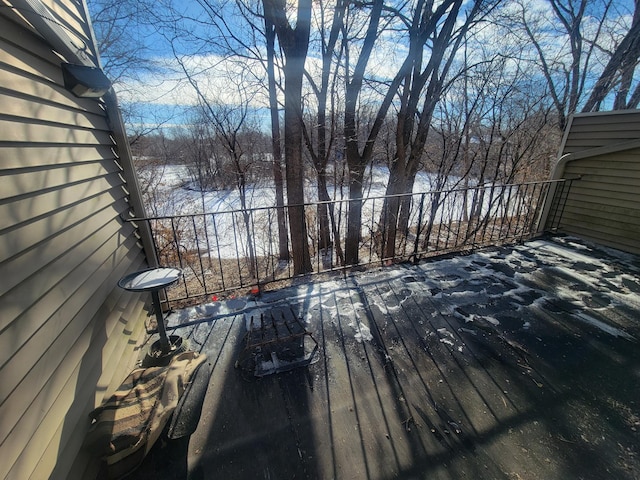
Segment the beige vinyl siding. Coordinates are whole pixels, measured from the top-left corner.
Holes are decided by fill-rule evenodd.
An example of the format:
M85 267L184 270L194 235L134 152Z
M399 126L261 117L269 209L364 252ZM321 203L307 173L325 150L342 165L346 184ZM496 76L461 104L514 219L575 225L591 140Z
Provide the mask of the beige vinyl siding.
M42 0L52 13L53 20L60 24L64 25L70 31L82 33L86 30L86 20L84 17L84 12L80 10L81 2L65 2L57 0ZM91 44L91 40L87 35L83 35L83 41L87 44Z
M573 153L598 147L618 144L639 138L640 126L640 110L627 111L604 112L574 115L569 124L563 143L562 154Z
M566 164L565 176L569 178L580 176L580 180L575 182L565 208L562 221L562 230L568 233L578 235L609 246L640 254L640 245L638 241L640 237L640 149L575 160Z
M0 479L90 478L96 473L95 462L80 448L88 425L87 413L113 392L139 357L138 345L144 337L145 297L118 289L117 282L126 273L148 266L134 226L124 221L132 208L129 196L132 186L124 183L129 174L122 171L104 105L99 99L78 99L63 88L59 55L12 11L0 9L0 279L0 440ZM76 30L89 42L81 2L54 2L54 20Z
M573 178L580 177L573 184L558 227L561 232L582 237L599 243L633 253L640 254L640 163L640 148L626 148L635 140L640 139L640 113L636 111L584 116L575 116L566 137L567 142L574 141L563 152L573 149L573 154L560 164L561 171L556 172L556 177ZM577 129L580 133L587 124L591 130L591 139L576 134L573 129ZM609 153L601 153L591 154L591 149L608 146ZM612 143L606 143L605 138L609 138Z

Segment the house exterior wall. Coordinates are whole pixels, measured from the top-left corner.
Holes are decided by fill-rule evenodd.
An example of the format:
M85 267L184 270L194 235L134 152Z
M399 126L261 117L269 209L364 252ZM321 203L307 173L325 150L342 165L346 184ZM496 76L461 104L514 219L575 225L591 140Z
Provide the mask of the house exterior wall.
M557 226L559 231L578 236L631 253L640 254L638 239L640 235L640 110L574 115L566 132L554 178L581 178L573 183L560 222Z
M561 147L561 155L581 152L600 147L623 144L640 138L640 110L622 110L620 111L591 113L585 114L577 114L572 117L566 130Z
M134 177L113 132L113 114L101 99L77 98L64 89L60 64L64 57L26 21L20 10L5 2L0 10L0 376L0 479L90 478L96 471L96 463L81 447L88 425L88 413L115 390L137 360L139 341L144 337L145 297L118 289L117 282L126 273L147 267L148 262L134 226L123 219L131 215L133 186L124 179ZM52 1L48 4L55 22L75 31L87 45L93 45L82 2Z

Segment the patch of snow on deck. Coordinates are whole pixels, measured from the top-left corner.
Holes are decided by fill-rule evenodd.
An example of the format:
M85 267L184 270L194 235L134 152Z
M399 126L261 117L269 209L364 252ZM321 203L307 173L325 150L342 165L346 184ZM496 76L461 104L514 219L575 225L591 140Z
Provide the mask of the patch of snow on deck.
M362 322L356 321L357 322L352 322L348 325L356 331L354 337L357 342L361 343L364 341L369 341L373 340L373 336L370 331L369 327L363 324Z
M606 290L606 294L623 304L632 305L640 304L640 295L636 292L637 278L630 274L620 275L615 263L610 265L594 256L589 256L590 249L577 244L536 240L510 250L487 250L464 256L407 267L390 268L369 273L363 280L341 279L309 283L290 289L287 297L280 295L273 302L248 301L242 307L238 301L222 301L197 306L172 314L171 324L184 323L199 318L246 313L259 316L261 309L275 302L300 306L300 315L308 325L315 321L347 322L354 339L360 343L373 341L373 336L364 316L365 309L374 307L393 318L406 301L417 302L411 307L423 309L427 321L453 315L464 322L456 331L475 335L479 332L473 322L500 327L503 314L505 328L516 328L515 320L520 320L521 329L535 333L536 322L531 323L525 315L530 307L532 316L537 316L536 310L548 308L546 303L550 301L556 309L609 335L636 342L635 336L590 314L585 304L585 296ZM548 276L561 275L570 284L548 293L536 282L546 281L546 277L536 276L540 272ZM463 350L458 338L445 329L438 329L438 340L452 349ZM475 308L481 300L497 306L502 310L492 312L490 308ZM387 282L396 285L402 281L401 288L379 287ZM367 290L367 305L362 303L362 289ZM503 264L504 270L489 267ZM595 267L597 273L590 272L589 266ZM609 306L604 304L601 308L603 313ZM487 287L478 291L483 282ZM453 301L438 300L444 297ZM581 268L571 268L579 263ZM378 294L368 294L377 289Z

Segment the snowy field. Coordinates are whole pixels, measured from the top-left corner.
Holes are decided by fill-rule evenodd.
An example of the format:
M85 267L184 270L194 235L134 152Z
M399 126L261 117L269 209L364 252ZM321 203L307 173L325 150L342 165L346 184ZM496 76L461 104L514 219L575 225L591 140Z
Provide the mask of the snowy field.
M185 166L168 166L153 173L156 183L156 201L150 210L154 216L198 215L188 220L160 221L153 225L154 231L179 232L184 249L188 251L196 250L207 257L231 259L250 256L251 248L257 256L269 257L274 255L277 241L275 205L275 192L273 187L247 187L247 209L254 209L248 219L242 215L240 197L237 190L201 191L194 189ZM459 179L451 178L447 187L459 189L454 193L440 196L436 213L431 213L431 202L435 197L428 193L434 191L435 179L428 174L422 173L417 176L413 189L414 195L409 224L414 231L424 227L430 217L434 223L451 225L467 217L473 202L474 189L462 190ZM366 241L376 231L389 174L385 167L374 167L369 173L364 192L365 199L362 209L362 238ZM526 192L521 199L508 188L502 191L488 187L484 190L482 200L482 215L489 212L495 217L515 214L516 210L527 212L530 192ZM335 202L337 228L343 242L346 229L348 191L346 187L341 189L332 189L329 194ZM315 209L311 206L307 211L307 223L312 245L317 237L315 222ZM310 203L317 200L317 188L314 182L307 180L306 189L306 201ZM506 202L495 200L501 192ZM462 212L466 204L467 216ZM191 234L183 233L187 230L192 230Z
M205 213L230 211L240 209L241 205L239 193L235 189L201 192L193 187L187 167L178 165L169 165L150 172L157 183L158 197L164 200L156 206L157 216L162 216ZM389 175L388 169L384 167L374 167L368 173L369 180L364 189L364 198L371 198L384 196ZM247 189L247 208L275 207L275 189L271 187L249 187ZM434 188L434 178L426 173L418 173L413 189L413 193L431 192ZM307 179L305 186L305 202L317 202L317 185L311 179ZM341 189L330 189L329 194L333 200L343 200L348 198L348 186ZM458 179L452 178L449 184L450 188L454 187Z

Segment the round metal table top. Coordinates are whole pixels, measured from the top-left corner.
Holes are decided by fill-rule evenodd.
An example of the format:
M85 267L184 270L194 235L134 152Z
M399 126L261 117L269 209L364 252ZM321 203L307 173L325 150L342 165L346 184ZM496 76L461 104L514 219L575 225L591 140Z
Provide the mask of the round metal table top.
M118 286L129 291L140 292L158 290L168 286L178 281L182 274L182 270L175 268L168 268L162 267L160 268L153 268L135 272L127 275L119 280Z

